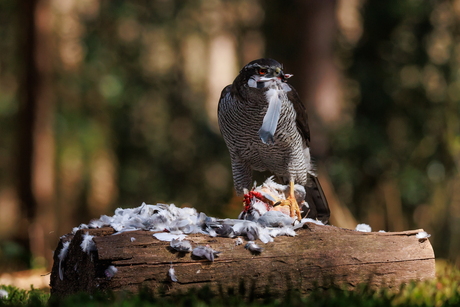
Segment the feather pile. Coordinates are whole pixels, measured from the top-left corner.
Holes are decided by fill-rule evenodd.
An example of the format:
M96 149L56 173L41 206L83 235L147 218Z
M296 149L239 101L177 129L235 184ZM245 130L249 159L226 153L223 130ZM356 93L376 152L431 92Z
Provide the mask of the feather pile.
M183 240L190 234L204 234L212 237L219 236L234 238L240 236L244 236L250 241L260 240L264 243L272 242L273 238L281 235L290 236L295 236L295 229L302 227L305 222L323 223L309 219L303 219L294 226L294 220L289 215L289 210L285 213L277 208L282 206L274 206L278 200L285 200L290 186L281 185L274 182L270 177L264 184L254 189L252 194L245 199L246 206L238 219L221 219L210 217L203 213L199 213L193 208L179 208L174 205L161 204L151 205L143 203L140 207L127 209L117 208L113 216L102 215L99 219L92 220L88 225L82 224L72 230L74 234L81 229L91 229L109 226L115 230L116 234L129 231L144 230L153 232L153 236L159 240L171 242L171 247L180 252L190 252L192 248L189 242ZM299 204L304 204L305 191L303 187L295 185L295 194ZM85 244L81 246L85 252L93 249L91 237L86 235Z

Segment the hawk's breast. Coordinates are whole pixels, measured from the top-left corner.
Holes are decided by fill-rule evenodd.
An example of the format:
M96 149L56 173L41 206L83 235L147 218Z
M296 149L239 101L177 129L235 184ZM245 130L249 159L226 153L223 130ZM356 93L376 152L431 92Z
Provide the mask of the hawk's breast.
M306 182L307 165L303 151L303 143L302 138L296 127L296 113L292 104L288 99L285 90L280 90L275 93L280 96L281 109L273 139L274 144L264 144L259 135L259 130L262 126L265 116L269 107L264 94L257 97L248 94L247 101L233 97L229 91L222 99L219 109L219 123L224 138L230 151L232 159L236 158L249 164L252 169L259 171L269 171L280 177L296 179L299 183Z

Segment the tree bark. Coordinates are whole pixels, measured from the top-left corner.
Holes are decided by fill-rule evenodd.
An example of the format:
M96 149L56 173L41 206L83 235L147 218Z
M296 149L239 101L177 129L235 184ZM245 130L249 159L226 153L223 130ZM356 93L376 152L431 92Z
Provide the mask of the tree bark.
M137 231L114 234L113 228L79 230L76 234L63 236L54 254L54 263L51 275L51 292L53 296L64 296L81 291L90 292L97 290L129 291L136 292L145 286L155 292L163 291L167 294L207 285L216 291L220 285L225 289L232 287L237 288L243 279L246 286L252 288L257 296L262 296L267 287L272 291L281 292L294 287L305 293L317 286L326 287L331 285L346 286L351 289L364 281L375 287L386 286L391 288L412 280L423 280L435 277L435 259L433 250L428 239L417 239L415 235L422 230L388 233L366 233L329 226L319 226L308 222L302 229L297 230L295 237L277 237L274 242L265 245L259 242L263 250L258 256L245 249L244 244L235 246L235 239L200 235L191 235L186 239L191 241L193 246L209 244L213 249L222 252L213 262L203 259L197 259L189 253L178 253L171 249L169 242L158 241L149 231ZM80 244L84 233L94 235L95 251L88 254L82 251ZM62 261L63 279L59 277L59 255L64 243L70 241L67 257ZM105 271L111 264L118 270L110 280L106 275ZM167 273L172 265L178 282L173 282Z

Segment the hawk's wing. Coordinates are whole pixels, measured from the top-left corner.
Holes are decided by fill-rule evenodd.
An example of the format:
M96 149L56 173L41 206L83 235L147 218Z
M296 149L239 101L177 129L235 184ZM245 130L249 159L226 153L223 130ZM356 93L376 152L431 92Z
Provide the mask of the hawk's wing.
M317 177L310 174L308 174L308 182L306 187L306 195L305 200L310 206L310 210L305 217L319 220L326 224L328 223L330 216L330 211L327 200Z
M327 224L330 216L330 210L325 196L317 177L311 174L307 174L309 179L306 188L307 195L305 199L309 205L310 209L306 217L317 219ZM301 100L296 90L289 84L291 90L287 94L290 101L293 105L297 115L296 120L297 128L305 140L307 148L309 147L310 139L310 132L308 122L308 117L306 109Z
M291 90L287 94L289 100L293 105L297 115L296 120L297 127L299 131L302 135L305 140L307 148L309 147L310 139L310 132L308 122L308 117L307 112L305 107L301 101L299 95L295 89L292 85L288 84Z
M237 151L235 136L233 130L239 123L228 119L228 106L234 104L237 98L232 91L233 85L229 85L222 90L218 106L218 120L221 133L226 143L230 153L231 163L235 188L237 195L242 195L245 188L250 189L252 182L252 170L249 164L242 160Z
M224 99L228 92L230 92L232 88L232 85L228 85L222 90L218 105L218 113L219 115L222 100Z

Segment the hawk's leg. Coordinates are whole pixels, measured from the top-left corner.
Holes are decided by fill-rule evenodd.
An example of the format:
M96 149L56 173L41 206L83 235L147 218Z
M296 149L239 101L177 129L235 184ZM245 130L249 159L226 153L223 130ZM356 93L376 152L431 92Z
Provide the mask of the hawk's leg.
M238 158L232 158L232 171L236 193L239 197L245 194L244 189L250 189L252 182L252 171L249 165L243 161Z
M290 208L290 216L293 218L297 218L300 222L301 218L300 209L296 200L294 193L294 182L291 180L290 182L289 195L287 199L282 201L280 205L289 206Z

